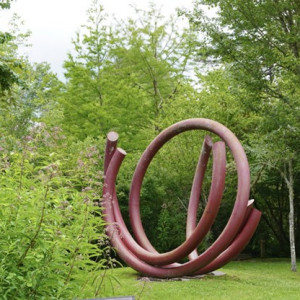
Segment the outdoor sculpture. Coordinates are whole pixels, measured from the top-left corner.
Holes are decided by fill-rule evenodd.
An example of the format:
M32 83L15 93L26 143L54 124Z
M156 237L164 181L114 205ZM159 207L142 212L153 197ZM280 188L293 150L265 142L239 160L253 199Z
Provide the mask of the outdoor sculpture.
M228 129L218 122L207 119L198 118L185 120L177 123L164 130L152 141L143 154L140 159L133 176L129 198L130 221L136 240L130 234L122 218L115 190L115 183L119 168L126 154L124 150L116 147L118 136L116 132L110 132L107 137L104 168L105 180L103 191L103 212L106 223L106 232L119 255L127 264L142 274L154 277L170 278L188 275L197 275L209 273L223 266L242 251L253 235L258 225L262 213L253 207L253 200L248 201L250 188L250 175L248 163L244 150L235 135ZM209 131L219 136L222 140L213 144L212 140L209 136L205 137L194 177L189 203L186 230L186 240L178 247L170 252L158 253L147 238L142 225L140 214L140 193L143 179L150 162L162 146L169 140L180 133L185 131L198 129ZM229 220L223 231L213 244L199 256L196 249L210 229L218 212L225 184L225 175L226 163L225 144L229 147L236 164L238 183L236 200ZM206 167L211 150L213 154L213 168L211 186L207 205L197 225L197 212L202 184ZM182 264L176 262L188 256L189 261Z

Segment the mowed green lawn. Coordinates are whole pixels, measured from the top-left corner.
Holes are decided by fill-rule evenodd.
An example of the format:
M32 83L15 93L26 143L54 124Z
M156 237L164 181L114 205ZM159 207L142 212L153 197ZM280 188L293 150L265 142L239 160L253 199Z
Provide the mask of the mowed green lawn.
M288 260L276 259L260 260L238 261L230 263L220 270L227 274L220 277L214 277L208 276L203 279L197 279L186 281L165 281L161 282L139 281L137 279L138 274L130 268L121 268L109 271L107 274L103 288L100 297L121 296L125 296L134 295L136 299L153 300L157 299L184 300L215 299L213 300L226 299L231 300L250 299L254 300L263 299L278 299L285 300L287 299L300 300L300 272L294 273L290 271L290 265ZM119 283L112 278L115 277Z

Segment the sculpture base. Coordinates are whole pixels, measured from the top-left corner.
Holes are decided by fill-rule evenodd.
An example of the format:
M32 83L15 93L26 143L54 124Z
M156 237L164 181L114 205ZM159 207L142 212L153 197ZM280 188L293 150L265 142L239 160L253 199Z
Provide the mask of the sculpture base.
M157 282L172 281L182 281L197 280L205 278L203 277L211 276L215 276L217 277L226 275L226 273L217 270L207 274L201 275L190 276L186 276L171 278L161 278L151 277L139 275L137 278L137 280L142 281Z

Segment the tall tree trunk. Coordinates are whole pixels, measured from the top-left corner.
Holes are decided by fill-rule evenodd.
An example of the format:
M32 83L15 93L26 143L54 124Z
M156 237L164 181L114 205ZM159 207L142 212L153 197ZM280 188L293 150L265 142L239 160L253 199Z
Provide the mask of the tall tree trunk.
M295 272L297 271L296 260L295 236L294 229L294 186L293 171L292 160L289 160L288 165L288 170L285 169L283 176L288 188L289 194L289 204L290 208L289 217L289 231L290 243L291 263L291 271Z

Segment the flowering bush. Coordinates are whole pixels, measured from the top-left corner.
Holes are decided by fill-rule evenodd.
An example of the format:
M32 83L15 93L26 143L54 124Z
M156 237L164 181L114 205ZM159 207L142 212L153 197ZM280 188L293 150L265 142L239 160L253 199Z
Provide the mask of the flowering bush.
M102 186L102 158L99 153L103 150L102 141L95 141L88 139L83 142L71 143L64 137L60 129L56 127L48 130L44 124L36 124L30 131L29 135L21 140L17 140L12 137L0 137L0 228L1 232L0 245L0 293L3 299L70 299L96 296L100 293L103 273L98 270L111 266L115 262L110 257L110 249L106 240L99 204Z

